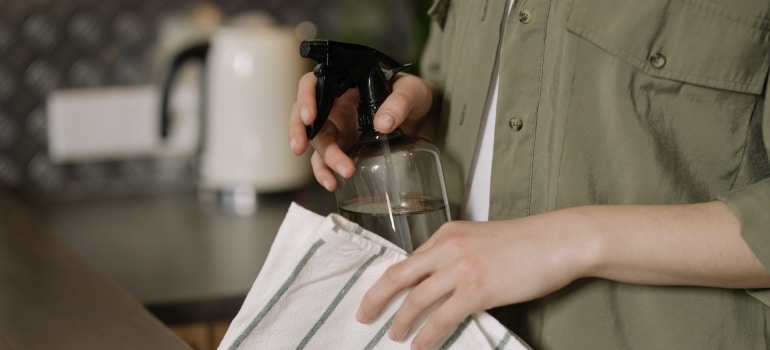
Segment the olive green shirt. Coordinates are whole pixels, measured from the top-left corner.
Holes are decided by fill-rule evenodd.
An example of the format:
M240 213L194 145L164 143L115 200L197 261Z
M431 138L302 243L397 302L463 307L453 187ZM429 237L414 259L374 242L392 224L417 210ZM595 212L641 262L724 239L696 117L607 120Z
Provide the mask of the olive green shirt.
M724 200L741 222L743 237L765 266L770 268L770 165L766 144L770 144L770 104L765 101L770 53L770 0L516 0L510 16L504 19L505 0L436 0L429 13L433 18L433 27L422 64L424 76L442 87L440 140L452 204L462 203L463 187L468 177L498 46L500 87L495 126L489 219L515 218L566 207L590 204L670 204ZM513 307L503 313L509 326L537 349L770 349L770 292L691 287L665 287L633 285L598 279L583 279L545 298Z

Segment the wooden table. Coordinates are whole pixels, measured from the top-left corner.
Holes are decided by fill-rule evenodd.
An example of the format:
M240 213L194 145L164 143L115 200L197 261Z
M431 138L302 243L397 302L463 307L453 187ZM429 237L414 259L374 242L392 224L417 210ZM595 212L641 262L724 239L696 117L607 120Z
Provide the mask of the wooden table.
M94 269L47 232L35 208L9 194L0 192L0 349L64 349L190 349L187 345L147 311L142 304Z

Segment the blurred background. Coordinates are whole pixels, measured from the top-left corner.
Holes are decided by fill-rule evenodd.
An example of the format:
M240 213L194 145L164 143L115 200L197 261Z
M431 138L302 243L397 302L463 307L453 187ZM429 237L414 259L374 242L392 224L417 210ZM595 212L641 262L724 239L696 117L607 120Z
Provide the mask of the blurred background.
M427 25L426 11L430 1L400 0L223 0L208 2L172 0L0 0L0 185L27 196L53 201L189 190L195 188L196 166L195 140L180 141L182 151L162 154L130 149L112 154L69 154L51 143L53 137L73 137L72 123L87 123L98 116L68 116L51 110L50 101L60 91L90 92L75 96L104 100L104 89L127 88L123 103L131 103L131 98L141 100L141 93L131 87L151 87L159 83L170 55L187 41L207 35L216 24L238 15L257 12L272 17L275 25L296 29L299 35L367 44L387 52L402 62L417 62ZM119 116L105 113L105 118L114 118L114 123L127 125L115 138L144 139L154 135L130 135L133 120L154 120L156 116L136 115ZM97 139L92 147L106 149L115 145L100 146ZM147 140L137 148L147 147Z
M402 63L415 63L408 71L414 72L427 33L429 0L220 0L216 1L154 0L0 0L0 204L9 197L35 203L34 220L0 231L0 237L38 237L33 224L38 224L85 260L93 270L87 271L113 281L195 349L215 349L254 281L291 201L323 215L336 210L334 196L313 183L307 160L290 155L285 128L299 75L312 69L313 62L299 57L298 40L314 38L360 43L382 50ZM171 83L169 136L161 137L160 108L163 95L161 86L175 57L206 42L223 44L204 65L199 59L186 62ZM18 266L33 266L44 258L35 252L46 244L13 238L16 245L7 247L24 261L10 269L12 278ZM71 283L61 292L80 295L85 304L70 306L76 310L90 310L87 301L98 297L87 284ZM39 281L67 281L81 272L46 268ZM220 30L236 22L255 30L219 36ZM63 335L79 331L66 313L61 321ZM98 322L99 311L71 316ZM16 217L11 209L0 212L0 224ZM214 138L204 134L218 125L227 129ZM206 109L208 100L216 100L218 114ZM205 171L217 182L202 186ZM202 187L215 191L213 200ZM24 292L0 298L22 297ZM44 315L52 310L37 310Z

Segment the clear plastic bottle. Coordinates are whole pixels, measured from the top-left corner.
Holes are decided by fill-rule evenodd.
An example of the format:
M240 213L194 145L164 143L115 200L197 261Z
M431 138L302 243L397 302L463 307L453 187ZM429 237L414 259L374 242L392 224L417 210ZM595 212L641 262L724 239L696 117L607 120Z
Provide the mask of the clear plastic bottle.
M362 133L360 141L347 153L355 163L356 171L350 179L338 177L339 187L336 193L340 214L367 229L380 235L411 253L413 249L425 242L442 224L449 220L450 216L438 149L435 145L421 138L405 135L399 129L390 134L381 134L372 130Z
M314 123L307 128L308 138L312 139L325 124L335 99L351 88L358 88L360 99L357 112L360 135L359 142L346 152L355 163L356 170L350 179L337 178L339 184L336 194L340 214L366 229L382 236L410 253L421 244L445 222L451 219L438 148L427 140L417 137L404 135L400 129L388 134L381 134L374 129L373 120L377 110L391 92L389 82L404 66L385 54L372 48L355 44L318 40L311 40L302 42L299 53L304 57L313 59L319 62L313 70L317 78L316 91L318 115ZM383 64L390 68L386 73L379 64Z

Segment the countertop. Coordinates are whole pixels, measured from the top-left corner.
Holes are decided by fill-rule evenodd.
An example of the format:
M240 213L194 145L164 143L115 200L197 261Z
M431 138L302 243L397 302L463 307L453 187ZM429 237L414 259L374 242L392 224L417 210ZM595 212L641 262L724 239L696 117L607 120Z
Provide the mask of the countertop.
M91 264L74 253L51 234L42 223L39 208L6 193L0 192L0 349L79 349L190 349L187 345L147 311L140 302L108 278L94 269Z
M198 193L182 193L56 203L45 206L43 217L47 230L140 302L165 323L179 323L234 318L262 265L277 231L291 203L295 202L317 213L324 215L336 210L334 196L315 183L296 191L259 195L256 199L256 211L250 215L239 215L217 204L201 201Z

